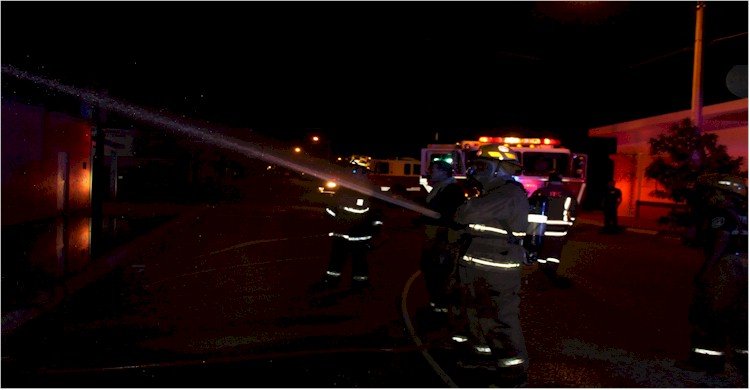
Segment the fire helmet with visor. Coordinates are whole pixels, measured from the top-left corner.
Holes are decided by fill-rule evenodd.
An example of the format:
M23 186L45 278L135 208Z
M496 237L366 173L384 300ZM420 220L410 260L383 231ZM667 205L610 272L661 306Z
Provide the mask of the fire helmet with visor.
M522 166L516 154L509 147L494 143L481 145L477 153L475 158L472 162L467 173L476 181L480 183L486 188L492 182L498 179L505 180L510 179Z

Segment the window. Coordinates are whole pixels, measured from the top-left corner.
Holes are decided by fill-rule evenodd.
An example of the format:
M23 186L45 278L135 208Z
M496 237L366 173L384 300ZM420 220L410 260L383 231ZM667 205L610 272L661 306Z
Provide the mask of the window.
M570 176L569 167L569 155L565 153L543 152L524 152L522 156L522 161L525 175L534 176L546 176L555 171L565 176Z
M388 174L390 171L389 163L385 162L378 162L376 166L375 173L380 174Z

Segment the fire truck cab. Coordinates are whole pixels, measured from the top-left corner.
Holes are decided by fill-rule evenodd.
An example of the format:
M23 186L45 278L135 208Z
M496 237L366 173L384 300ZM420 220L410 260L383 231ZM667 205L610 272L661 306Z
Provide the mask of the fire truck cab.
M477 140L467 140L454 144L431 144L421 150L421 183L427 191L431 190L427 182L427 170L431 161L438 160L443 160L453 165L456 179L465 183L467 169L480 146L489 143L497 143L510 147L517 155L524 168L514 177L523 184L529 196L537 189L544 186L550 173L554 171L560 173L566 186L575 194L580 205L586 188L587 155L572 152L568 149L561 146L559 140L551 138L489 137L481 137Z
M396 195L406 195L406 193L419 193L423 190L420 185L421 171L421 161L416 159L407 157L400 157L391 159L375 159L371 160L370 167L371 173L370 180L378 186L382 192L390 192Z
M423 196L423 188L420 184L421 174L421 161L414 158L406 157L401 157L382 159L378 159L367 156L358 155L354 155L347 158L339 158L339 164L346 165L354 164L366 167L370 172L369 179L380 191L403 197L412 196ZM338 185L336 180L328 180L323 185L318 188L321 193L332 194L336 192Z

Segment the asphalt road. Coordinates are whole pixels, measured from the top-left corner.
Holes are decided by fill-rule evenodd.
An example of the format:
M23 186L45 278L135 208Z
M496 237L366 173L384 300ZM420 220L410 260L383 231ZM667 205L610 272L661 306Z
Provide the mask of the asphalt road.
M2 333L2 387L502 387L503 383L467 374L450 365L450 358L430 347L437 341L422 331L414 313L427 301L418 267L419 230L410 224L416 213L386 204L385 241L370 253L372 289L354 294L345 282L339 290L312 294L306 288L321 277L327 265L329 246L327 217L321 206L324 199L314 191L318 182L287 178L261 189L246 186L244 201L193 208L151 231L148 235L98 261L109 269L46 313L13 332ZM700 251L683 246L677 239L626 231L618 235L599 235L599 226L578 223L564 253L560 273L574 282L570 289L546 289L535 266L523 268L522 320L531 362L527 387L747 387L747 382L729 365L725 374L713 376L679 370L672 365L687 355L688 339L687 309L692 289L691 280L701 261Z

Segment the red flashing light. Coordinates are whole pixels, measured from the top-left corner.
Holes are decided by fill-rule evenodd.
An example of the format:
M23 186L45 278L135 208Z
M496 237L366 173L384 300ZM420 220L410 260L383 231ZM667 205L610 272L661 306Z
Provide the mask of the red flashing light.
M532 147L535 145L542 145L555 146L560 145L560 140L551 138L531 138L509 137L491 137L483 136L478 138L479 143L498 143L508 145L508 146L513 145L517 147Z

